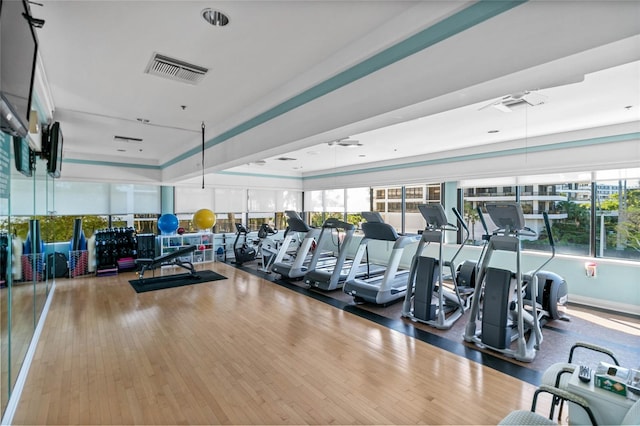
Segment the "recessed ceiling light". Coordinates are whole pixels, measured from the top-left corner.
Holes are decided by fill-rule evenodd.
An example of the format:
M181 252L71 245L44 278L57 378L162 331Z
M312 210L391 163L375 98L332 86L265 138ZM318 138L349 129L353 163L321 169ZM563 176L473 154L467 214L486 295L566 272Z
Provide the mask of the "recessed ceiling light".
M280 157L278 158L277 159L277 160L282 161L294 161L297 159L290 157Z
M494 133L499 133L499 130L493 129L491 131L490 129L487 133L491 134Z
M632 105L628 105L624 107L625 109L629 110L633 108L633 107Z
M357 157L362 157L363 158L367 156L365 154L361 154Z
M205 21L214 26L222 27L227 25L229 23L229 19L226 15L219 11L214 10L210 8L206 8L201 12L202 16L205 20Z
M117 149L117 152L126 152L126 150L124 149Z

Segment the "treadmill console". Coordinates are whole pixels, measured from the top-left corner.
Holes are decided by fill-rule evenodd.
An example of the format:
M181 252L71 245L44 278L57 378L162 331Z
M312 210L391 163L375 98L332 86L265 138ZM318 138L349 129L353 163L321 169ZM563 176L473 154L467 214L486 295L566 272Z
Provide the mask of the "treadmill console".
M367 222L384 223L384 221L380 213L375 211L367 211L365 212L361 212L361 213L363 217Z

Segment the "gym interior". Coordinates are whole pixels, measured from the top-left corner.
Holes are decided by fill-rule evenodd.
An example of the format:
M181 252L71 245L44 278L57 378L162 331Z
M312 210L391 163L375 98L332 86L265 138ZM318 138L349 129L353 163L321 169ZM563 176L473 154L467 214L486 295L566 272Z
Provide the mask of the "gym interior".
M3 424L523 424L536 421L565 424L640 424L640 15L639 1L289 1L167 1L117 2L0 0L1 112L0 281L0 398Z

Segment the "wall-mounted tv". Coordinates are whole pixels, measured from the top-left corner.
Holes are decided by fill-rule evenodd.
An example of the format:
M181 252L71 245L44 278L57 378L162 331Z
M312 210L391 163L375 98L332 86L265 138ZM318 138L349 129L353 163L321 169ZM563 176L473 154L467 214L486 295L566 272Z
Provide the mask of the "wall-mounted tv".
M36 34L31 22L30 8L25 0L0 0L0 131L16 136L27 137L32 96L33 80L36 63L36 56L38 45Z
M47 171L50 176L54 178L59 178L61 173L63 145L63 136L59 122L54 122L49 128L47 135L48 142L47 143Z
M13 136L15 166L17 171L28 177L31 177L33 173L33 168L35 160L35 154L30 148L27 140L22 138L18 136Z

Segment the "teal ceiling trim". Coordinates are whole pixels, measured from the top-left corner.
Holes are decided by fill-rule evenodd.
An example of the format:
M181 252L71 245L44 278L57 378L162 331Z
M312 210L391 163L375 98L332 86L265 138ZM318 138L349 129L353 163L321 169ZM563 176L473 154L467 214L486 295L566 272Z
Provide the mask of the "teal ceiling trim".
M562 149L578 148L617 142L622 142L640 139L640 131L631 133L601 137L579 140L567 141L554 144L508 149L488 152L457 156L421 161L369 168L308 176L303 178L303 181L310 180L340 177L371 173L390 171L458 162L501 157L515 155L519 155L531 153L554 151Z
M108 167L129 168L145 169L154 170L161 170L161 167L157 165L146 165L127 163L114 162L104 161L86 160L78 159L64 158L63 161L65 163L80 164L87 165Z
M299 94L206 142L205 149L210 148L271 120L381 69L398 61L438 43L517 6L528 0L511 0L505 1L481 0L404 40ZM164 164L160 167L166 168L201 152L201 148L197 147L189 150Z
M287 176L277 175L273 175L261 173L236 172L226 171L221 171L214 173L220 175L236 176L251 177L268 178L279 179L285 179L302 181L302 177Z

